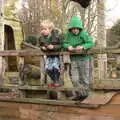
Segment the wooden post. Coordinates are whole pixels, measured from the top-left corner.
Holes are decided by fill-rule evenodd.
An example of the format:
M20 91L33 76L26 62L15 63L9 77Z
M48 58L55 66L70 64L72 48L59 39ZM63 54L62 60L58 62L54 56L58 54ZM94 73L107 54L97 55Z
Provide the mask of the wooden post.
M63 55L63 61L62 62L64 66L63 65L64 70L64 74L63 72L64 78L63 77L64 81L64 86L66 82L67 83L70 82L68 80L71 80L69 79L70 77L70 66L71 60L70 59L70 55L69 54L67 55ZM66 78L67 78L67 82L66 79ZM65 76L66 76L66 77L65 77Z
M61 68L60 76L60 80L62 81L60 81L62 86L63 84L64 86L64 68L63 57L64 56L60 55L60 70Z
M25 61L24 57L20 57L19 62L19 68L18 66L19 70L19 86L21 86L25 85L26 82L25 81L27 80L23 71L24 69L24 59ZM25 98L26 96L26 92L21 90L18 90L19 94L20 99L21 98Z
M25 85L25 77L23 76L25 76L23 71L24 69L24 57L20 57L19 62L19 68L18 66L19 70L19 85Z
M44 61L45 63L44 58L46 56L41 55L40 58L40 83L42 87L45 83L45 68Z
M0 50L4 50L4 25L3 12L3 8L4 0L0 0ZM0 82L1 86L3 83L3 79L4 73L3 68L4 66L3 61L3 57L0 57Z
M116 74L117 76L115 77L120 78L120 55L117 55L116 60Z

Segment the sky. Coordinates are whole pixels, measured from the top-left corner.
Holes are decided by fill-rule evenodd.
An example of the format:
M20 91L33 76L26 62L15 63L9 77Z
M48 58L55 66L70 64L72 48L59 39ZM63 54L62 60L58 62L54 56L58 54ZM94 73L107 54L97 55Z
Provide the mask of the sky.
M105 10L106 18L106 27L109 28L118 20L116 19L120 19L120 0L106 0L106 5L105 3L106 7L106 12Z

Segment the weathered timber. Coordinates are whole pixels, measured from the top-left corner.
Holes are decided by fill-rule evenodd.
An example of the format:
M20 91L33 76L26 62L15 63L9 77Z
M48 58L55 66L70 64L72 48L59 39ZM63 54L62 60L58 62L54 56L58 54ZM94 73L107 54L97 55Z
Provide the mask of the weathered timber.
M30 94L32 93L36 94L37 99L38 98L46 99L50 99L54 100L52 99L66 100L68 96L69 97L72 96L72 92L70 96L70 93L72 91L82 91L84 92L89 90L86 88L80 87L82 88L74 88L70 87L72 88L66 87L61 87L57 88L44 86L45 87L41 86L29 86L25 85L27 86L20 86L19 89L22 93L22 91L27 95L26 98L30 98ZM35 95L32 95L32 99L33 97Z
M0 56L33 56L48 55L62 55L77 54L87 54L85 53L90 54L106 54L104 53L109 54L119 54L120 52L120 48L93 48L95 49L91 49L87 51L84 51L80 52L82 51L78 52L80 51L76 52L56 52L52 53L54 52L46 53L41 53L41 51L37 50L8 50L0 51Z
M99 83L94 82L93 85L93 89L98 90L102 90L107 91L105 90L115 91L119 91L120 89L120 79L104 79L98 82ZM98 80L97 79L97 81L98 81Z
M71 91L81 91L85 92L89 90L86 88L80 87L82 88L74 88L70 87L72 88L66 87L61 87L57 88L44 86L45 87L41 86L29 86L25 85L27 86L20 86L19 89L21 92L22 94L22 92L25 93L26 97L27 98L31 98L31 95L29 94L33 93L32 97L33 99L33 95L35 99L36 98L49 99L55 100L53 99L60 100L67 100L67 96L68 97L72 96L72 93L70 94ZM35 93L36 96L34 96Z
M44 61L44 56L40 56L40 71L39 69L40 75L40 81L41 85L44 85L45 83L45 69L44 65L45 59Z
M19 85L21 85L25 84L25 81L26 77L23 71L24 69L24 63L25 65L24 61L24 57L20 57L19 64L18 69L19 67Z
M53 105L63 106L76 107L87 108L91 108L91 109L100 107L101 106L108 104L114 96L120 94L116 92L101 93L103 92L97 93L99 92L94 92L90 94L92 95L90 96L84 100L82 101L70 101L66 100L68 101L64 100L65 101L61 100L57 100L57 101L55 100L41 99L25 98L21 98L23 99L14 97L13 98L9 97L8 99L0 98L0 101L13 102L28 103L39 104L37 103L45 105L50 105L55 106Z
M38 47L33 45L26 42L22 42L21 47L21 49L27 49L25 48L29 49L27 48L32 49L42 50Z
M4 0L1 0L0 3L0 50L4 50L4 42L5 44L4 37L4 19L3 12ZM4 64L3 59L4 58L0 57L0 82L1 82L0 84L2 85L4 83L2 82L1 81L3 81L4 73L5 72L3 72L5 68L4 69Z
M64 69L63 56L62 55L58 56L60 57L60 65L61 69L60 76L61 85L64 85L64 73L63 69Z
M50 120L48 119L57 120L62 120L60 119L67 120L104 120L119 120L120 118L120 105L119 103L120 99L120 95L116 95L118 96L114 96L113 100L108 104L104 105L101 107L95 107L98 109L93 109L91 106L91 109L87 109L87 107L83 108L79 107L75 107L71 105L75 103L76 102L69 102L70 105L66 106L62 105L50 105L46 104L46 105L41 102L42 103L38 102L37 104L31 104L30 99L27 99L26 102L18 101L16 103L14 98L13 101L15 102L13 102L9 100L4 101L4 100L0 102L0 107L1 111L0 112L0 116L1 120L3 120L3 118L6 120L26 120L32 120L30 119L37 120ZM40 101L39 99L38 101ZM16 119L15 118L16 116Z
M98 108L101 106L98 104L90 104L82 103L74 101L69 101L55 100L40 99L26 98L14 98L10 99L12 98L6 99L2 98L1 100L0 98L1 103L2 101L7 102L14 102L18 103L16 102L24 103L28 103L39 104L48 105L57 106L55 105L60 106L68 106L75 107L88 108L93 109Z
M21 69L19 70L20 71L20 77L21 77L21 79L25 79L26 78L26 81L27 79L31 79L32 77L33 79L39 79L40 78L40 71L39 70L40 70L40 67L34 65L31 65L31 64L25 64L23 67L21 67ZM23 75L26 75L26 77L24 78L24 76ZM22 74L24 74L22 75Z
M63 55L63 63L66 64L70 64L71 63L70 56L68 55Z
M36 86L30 86L24 85L26 86L20 86L19 89L22 90L39 90L37 91L41 90L45 91L43 90L48 91L79 91L85 89L83 90L88 90L88 89L84 87L83 89L83 87L79 88L74 88L70 87L72 88L66 87L60 87L58 88L50 87Z
M40 57L38 56L28 56L26 57L25 58L25 63L27 64L31 64L36 66L40 66ZM26 42L22 42L21 45L21 49L24 50L32 50L30 51L34 50L38 50L40 53L40 50L42 54L42 52L40 48L36 46Z

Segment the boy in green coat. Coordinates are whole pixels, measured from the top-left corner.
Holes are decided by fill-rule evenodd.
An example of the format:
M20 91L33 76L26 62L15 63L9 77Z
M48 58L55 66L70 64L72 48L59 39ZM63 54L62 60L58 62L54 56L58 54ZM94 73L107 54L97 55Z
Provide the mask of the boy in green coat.
M92 39L83 29L82 23L78 16L73 16L70 21L68 25L68 30L65 36L63 43L63 47L67 50L71 52L74 51L79 51L86 50L94 46L94 43ZM74 87L85 87L89 88L90 86L90 60L91 56L87 54L84 54L80 55L70 55L71 61L71 76L72 82ZM86 98L88 96L88 92L85 92L84 94L80 92L75 92L75 94L73 98L73 100L78 100L82 98Z

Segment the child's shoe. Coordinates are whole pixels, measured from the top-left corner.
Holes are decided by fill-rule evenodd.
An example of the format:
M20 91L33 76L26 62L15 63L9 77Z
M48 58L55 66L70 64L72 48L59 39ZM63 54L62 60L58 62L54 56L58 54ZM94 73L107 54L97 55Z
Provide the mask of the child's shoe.
M54 87L54 84L48 84L48 87Z
M61 87L61 84L56 83L52 85L55 87Z

